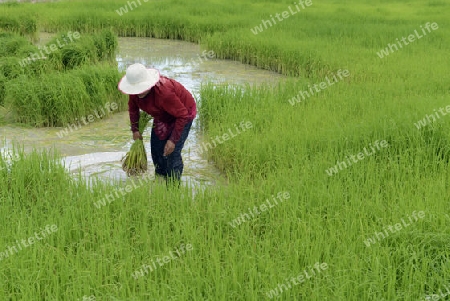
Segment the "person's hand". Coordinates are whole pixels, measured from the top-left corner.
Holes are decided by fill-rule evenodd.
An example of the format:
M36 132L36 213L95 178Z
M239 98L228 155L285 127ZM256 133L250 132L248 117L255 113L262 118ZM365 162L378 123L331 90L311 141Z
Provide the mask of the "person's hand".
M174 143L170 140L169 139L166 143L165 148L164 146L164 151L163 156L168 156L174 151L175 147L175 143Z
M143 138L141 134L137 131L138 132L133 132L133 140L137 140L138 139L143 140Z

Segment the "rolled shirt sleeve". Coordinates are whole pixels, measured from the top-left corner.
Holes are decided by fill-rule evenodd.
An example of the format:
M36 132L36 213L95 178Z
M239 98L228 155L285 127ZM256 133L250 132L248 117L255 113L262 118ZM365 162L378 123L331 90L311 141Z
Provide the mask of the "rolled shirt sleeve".
M131 127L131 131L134 132L139 131L139 123L140 115L139 108L136 102L137 101L136 99L137 97L133 95L130 95L129 98L128 105L129 111L129 115Z

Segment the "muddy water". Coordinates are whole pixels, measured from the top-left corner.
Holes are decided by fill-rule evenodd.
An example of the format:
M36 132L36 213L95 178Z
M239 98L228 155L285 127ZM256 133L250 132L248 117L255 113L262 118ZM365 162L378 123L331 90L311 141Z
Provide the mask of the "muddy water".
M132 143L127 111L111 115L93 123L74 129L62 138L57 135L63 128L27 128L16 126L8 126L0 127L0 151L8 150L16 143L24 146L26 150L55 147L64 157L65 166L73 173L81 172L87 180L97 177L106 180L126 180L126 174L122 171L120 160L129 149ZM125 70L128 65L137 62L159 69L161 74L174 78L180 82L200 101L198 94L201 84L206 82L243 84L248 83L254 84L263 83L275 83L282 79L280 75L231 61L217 60L213 58L213 52L202 51L198 45L186 42L145 38L119 38L119 48L116 59L120 70ZM199 154L197 145L203 140L198 130L198 119L196 119L183 151L183 157L185 165L183 176L183 182L197 184L212 184L222 180L220 173L215 167L213 162L209 162ZM149 145L150 131L148 127L143 136L149 157L149 173L154 174ZM45 43L49 36L43 35L40 43Z

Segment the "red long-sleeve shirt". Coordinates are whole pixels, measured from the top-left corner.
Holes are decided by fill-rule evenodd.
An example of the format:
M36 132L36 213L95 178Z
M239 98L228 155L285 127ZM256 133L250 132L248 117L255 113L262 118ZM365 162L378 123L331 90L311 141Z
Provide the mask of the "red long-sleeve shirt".
M180 83L167 77L161 76L159 81L144 98L140 98L136 95L129 95L129 113L132 132L138 131L139 115L139 108L152 116L153 116L153 126L156 134L160 140L168 139L176 144L180 138L182 132L186 124L195 118L197 113L195 100L189 91L184 88Z

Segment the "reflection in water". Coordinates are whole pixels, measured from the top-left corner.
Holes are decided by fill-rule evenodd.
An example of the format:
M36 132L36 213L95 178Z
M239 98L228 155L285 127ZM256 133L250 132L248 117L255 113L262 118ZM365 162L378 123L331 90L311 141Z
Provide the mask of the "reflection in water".
M13 143L23 144L26 151L32 148L47 148L56 147L64 157L65 164L70 171L75 173L80 172L88 179L93 176L106 180L126 180L126 174L122 170L120 160L129 149L132 143L129 121L127 112L121 112L75 130L63 138L59 138L57 134L62 128L25 128L17 126L8 126L0 127L0 148L9 149ZM181 41L144 38L119 38L119 50L116 58L119 70L124 71L128 65L139 62L147 66L160 70L161 74L175 79L181 83L194 95L195 99L200 102L199 91L201 84L206 82L242 84L247 83L257 84L262 82L275 83L284 78L280 75L231 61L218 60L212 59L213 52L204 52L198 45ZM201 145L202 138L198 131L197 117L194 123L183 150L183 157L185 165L182 181L194 184L212 184L221 179L219 171L201 155ZM149 158L149 172L154 173L149 150L150 127L143 135ZM44 43L50 36L45 35L40 42Z

